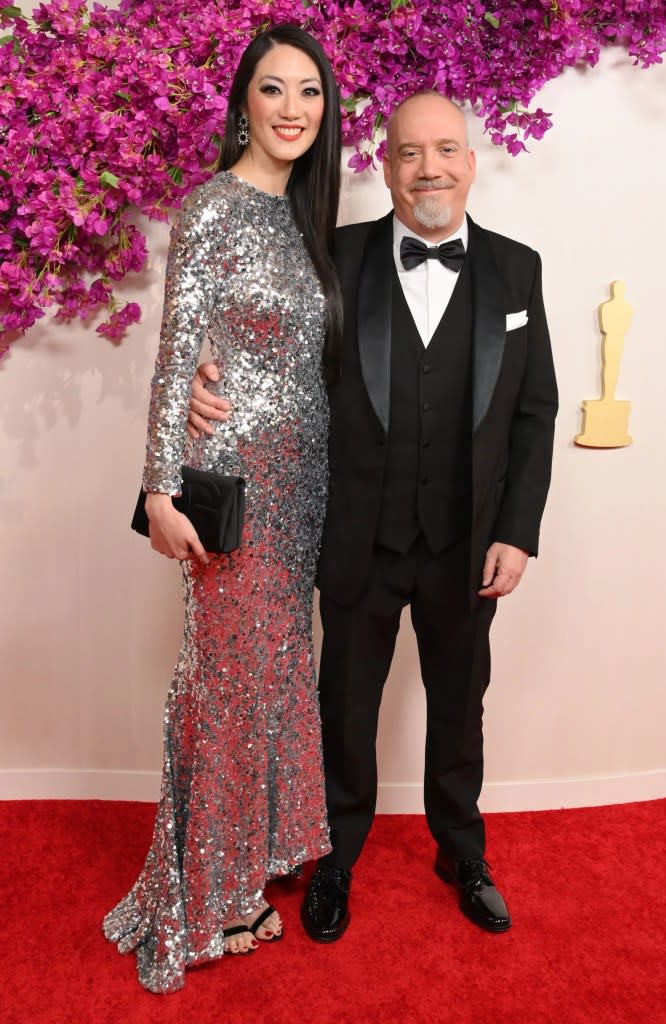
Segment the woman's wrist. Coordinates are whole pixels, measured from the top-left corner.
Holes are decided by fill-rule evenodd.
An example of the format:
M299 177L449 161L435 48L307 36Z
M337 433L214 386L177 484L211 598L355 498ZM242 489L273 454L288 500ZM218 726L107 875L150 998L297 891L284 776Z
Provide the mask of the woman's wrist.
M146 513L149 519L168 509L173 509L172 497L168 494L156 492L148 492L146 495L145 507Z

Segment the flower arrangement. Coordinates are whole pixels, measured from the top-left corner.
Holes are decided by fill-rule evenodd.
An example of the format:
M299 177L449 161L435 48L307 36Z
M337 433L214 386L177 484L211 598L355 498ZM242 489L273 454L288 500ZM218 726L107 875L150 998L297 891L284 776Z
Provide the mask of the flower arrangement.
M299 23L320 40L332 63L342 97L344 142L355 149L349 163L358 172L374 166L382 157L381 127L397 100L419 88L435 88L474 109L494 142L516 155L551 127L550 115L530 105L539 89L569 66L595 65L604 44L624 45L636 64L645 67L660 61L666 46L666 11L662 0L557 0L436 2L413 0L123 0L115 11L85 0L51 0L38 6L29 20L14 6L0 7L0 140L0 337L6 345L56 304L56 319L90 319L104 309L106 317L96 331L115 341L142 314L137 303L118 304L113 283L142 268L147 256L145 239L132 220L135 209L163 221L188 191L216 171L229 84L239 58L252 34L274 23Z

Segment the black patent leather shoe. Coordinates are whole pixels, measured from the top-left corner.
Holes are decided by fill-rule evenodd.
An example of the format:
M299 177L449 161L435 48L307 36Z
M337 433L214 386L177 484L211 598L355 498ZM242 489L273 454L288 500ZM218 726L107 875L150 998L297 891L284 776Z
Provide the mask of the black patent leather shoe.
M442 880L455 886L458 892L460 910L474 923L487 931L497 933L507 931L511 926L511 918L504 899L491 878L488 863L484 859L452 861L439 852L436 858L434 868L436 873Z
M306 932L311 939L320 942L333 942L340 938L348 926L350 919L348 901L352 878L352 871L320 862L314 872L301 911L301 919Z

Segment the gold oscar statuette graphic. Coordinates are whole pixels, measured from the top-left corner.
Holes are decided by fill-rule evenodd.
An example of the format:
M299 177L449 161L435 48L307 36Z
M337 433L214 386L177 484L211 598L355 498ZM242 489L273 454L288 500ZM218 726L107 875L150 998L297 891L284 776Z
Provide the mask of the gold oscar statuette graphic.
M632 306L624 300L624 282L618 280L611 283L610 288L611 298L599 305L599 324L603 335L602 350L601 399L583 401L583 431L574 438L574 443L579 446L597 448L613 448L631 445L632 439L628 432L628 427L631 402L614 399L624 342L632 318Z

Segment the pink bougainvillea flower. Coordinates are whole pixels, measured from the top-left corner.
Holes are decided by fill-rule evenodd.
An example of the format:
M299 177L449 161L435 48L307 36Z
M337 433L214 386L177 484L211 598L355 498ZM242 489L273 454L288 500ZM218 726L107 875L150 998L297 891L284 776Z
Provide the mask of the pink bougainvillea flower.
M27 330L49 306L58 305L57 319L88 318L106 311L98 332L116 341L141 314L136 302L118 308L113 283L146 265L146 240L134 222L136 211L160 221L216 169L231 77L251 36L272 23L297 23L319 38L329 58L342 96L343 141L354 150L348 164L358 173L380 166L384 154L383 127L395 104L415 90L433 88L470 107L481 119L492 142L516 156L551 128L551 115L531 105L540 88L570 66L594 66L604 45L621 45L641 68L660 62L666 49L666 11L662 0L528 0L519 4L512 0L352 0L122 0L116 10L88 0L47 0L27 19L10 5L0 7L0 143L0 334Z

